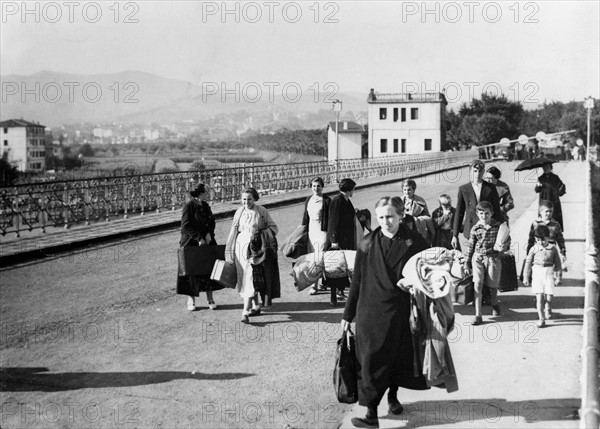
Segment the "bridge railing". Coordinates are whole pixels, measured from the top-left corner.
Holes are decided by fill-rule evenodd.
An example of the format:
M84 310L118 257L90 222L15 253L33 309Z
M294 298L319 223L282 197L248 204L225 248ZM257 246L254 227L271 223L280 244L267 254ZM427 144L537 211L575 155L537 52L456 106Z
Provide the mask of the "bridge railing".
M326 184L336 183L345 176L358 181L371 178L390 176L404 177L430 173L462 165L478 157L477 151L459 151L423 154L408 154L382 158L358 159L271 165L253 164L241 167L172 173L163 173L96 178L28 184L0 188L0 232L2 236L41 229L44 233L47 227L69 227L73 225L127 218L133 215L142 215L146 213L178 210L187 200L191 189L199 182L207 185L211 202L225 202L239 200L241 191L246 187L253 186L262 196L307 188L314 177L321 176Z

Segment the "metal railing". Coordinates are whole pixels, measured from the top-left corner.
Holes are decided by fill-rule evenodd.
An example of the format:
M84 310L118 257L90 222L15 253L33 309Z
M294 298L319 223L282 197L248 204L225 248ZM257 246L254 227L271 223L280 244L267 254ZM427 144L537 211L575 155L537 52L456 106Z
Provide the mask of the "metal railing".
M589 160L587 169L586 200L586 228L585 277L585 294L583 336L581 385L582 401L580 412L580 428L599 428L600 414L598 371L599 335L599 305L598 301L600 284L599 277L600 272L598 248L596 246L596 236L600 231L594 231L592 214L594 205L592 180L593 174L593 164Z
M365 179L392 175L402 177L430 173L458 166L477 158L478 151L458 151L376 158L269 165L252 164L248 166L176 173L165 173L84 179L28 184L0 188L0 235L15 234L19 237L21 232L39 229L43 232L50 226L56 227L107 221L114 219L125 219L134 214L142 215L150 212L173 211L180 208L187 200L191 189L199 182L207 184L210 201L226 202L239 199L242 190L249 186L255 187L261 196L308 188L312 179L317 176L322 177L326 184L336 183L345 176L358 181Z

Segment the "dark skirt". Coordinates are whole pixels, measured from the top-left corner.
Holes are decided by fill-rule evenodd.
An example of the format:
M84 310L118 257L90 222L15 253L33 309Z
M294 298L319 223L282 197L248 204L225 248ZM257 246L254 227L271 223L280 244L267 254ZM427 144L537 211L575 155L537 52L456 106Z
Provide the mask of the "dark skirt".
M264 289L257 293L261 296L261 301L264 306L270 306L273 299L281 297L281 291L279 271L278 262L276 257L271 256L266 258L261 264L262 266L262 273L264 277Z
M209 278L209 276L178 276L177 281L176 293L178 294L198 297L200 292L213 291L219 290L225 287Z

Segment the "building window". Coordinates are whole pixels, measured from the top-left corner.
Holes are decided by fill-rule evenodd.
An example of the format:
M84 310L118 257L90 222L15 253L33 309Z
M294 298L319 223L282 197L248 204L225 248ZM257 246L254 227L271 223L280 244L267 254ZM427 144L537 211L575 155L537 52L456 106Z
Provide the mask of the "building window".
M393 111L393 121L396 122L397 122L399 117L398 112L398 108L394 108Z
M425 151L431 151L432 149L432 139L425 139L425 146L424 144Z
M380 142L380 152L383 153L387 153L387 139L381 139Z
M405 122L406 120L406 108L402 108L401 111L401 122Z
M401 139L401 153L406 153L406 139Z
M8 146L8 140L4 140L4 146Z
M379 117L380 115L380 120L385 120L387 117L387 108L380 108Z
M415 120L419 119L419 115L418 108L411 108L411 120Z
M8 132L8 128L6 127L5 126L3 130L4 134L7 134Z
M394 139L393 142L393 151L394 153L398 153L399 147L398 143L399 143L398 139Z

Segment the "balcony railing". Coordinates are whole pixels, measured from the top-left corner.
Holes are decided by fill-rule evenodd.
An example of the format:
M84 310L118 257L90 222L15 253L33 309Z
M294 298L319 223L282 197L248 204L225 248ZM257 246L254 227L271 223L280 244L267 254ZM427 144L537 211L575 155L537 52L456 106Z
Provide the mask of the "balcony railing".
M360 184L360 180L386 176L404 177L430 173L466 163L477 157L477 151L458 151L376 158L269 165L253 164L249 166L174 173L135 175L27 184L0 188L0 232L2 236L37 230L45 232L47 227L62 227L121 219L152 212L173 211L180 209L187 200L191 189L199 182L207 185L210 201L224 202L237 200L245 187L253 186L262 195L285 193L293 190L308 189L313 178L319 176L328 184L336 183L344 177L352 178Z

